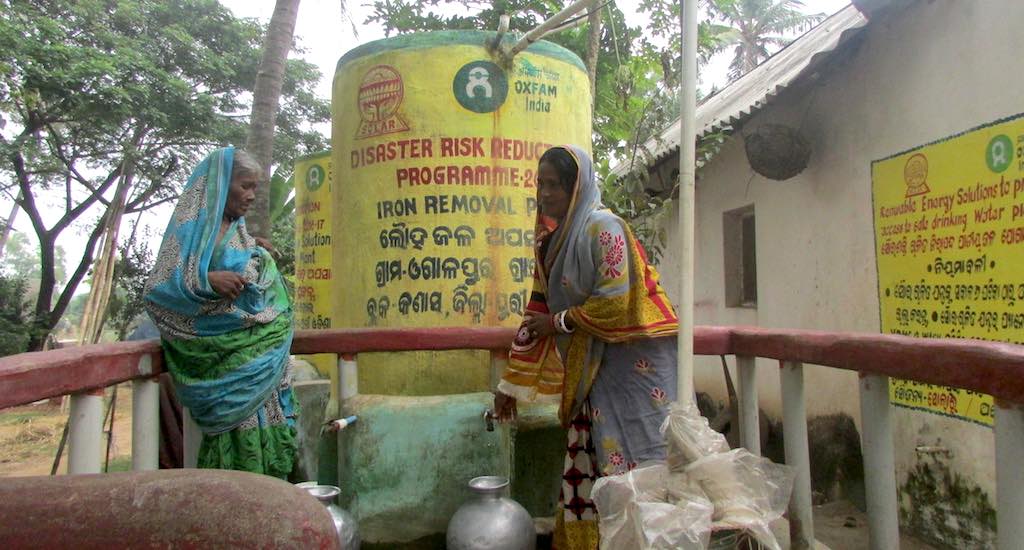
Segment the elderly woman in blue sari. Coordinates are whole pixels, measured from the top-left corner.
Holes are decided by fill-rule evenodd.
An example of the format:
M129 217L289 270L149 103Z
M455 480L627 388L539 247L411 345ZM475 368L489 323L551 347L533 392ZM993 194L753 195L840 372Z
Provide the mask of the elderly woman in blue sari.
M589 491L597 477L625 473L645 461L666 459L666 444L658 431L676 394L676 349L677 317L641 247L627 223L602 206L590 157L577 147L558 147L547 150L538 163L537 197L540 208L537 219L536 268L530 302L510 355L510 360L495 397L495 409L502 420L514 418L517 400L533 400L546 397L560 400L559 418L569 435L553 546L561 550L598 549L597 515Z
M250 154L230 147L213 151L193 172L168 224L155 266L146 284L145 305L161 334L166 365L173 378L179 398L203 432L198 459L198 467L243 470L285 478L292 469L296 449L295 436L296 406L290 385L289 352L293 334L291 305L267 242L255 239L246 230L244 216L254 199L261 168Z

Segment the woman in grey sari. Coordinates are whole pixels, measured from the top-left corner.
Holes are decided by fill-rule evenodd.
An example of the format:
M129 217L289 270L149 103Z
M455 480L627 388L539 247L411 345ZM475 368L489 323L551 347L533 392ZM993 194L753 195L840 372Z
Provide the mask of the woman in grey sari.
M555 147L543 154L538 165L537 197L540 208L537 220L536 269L530 302L513 346L509 364L495 396L495 408L501 420L513 419L517 400L560 399L560 418L569 435L554 543L561 550L598 548L597 516L589 491L596 477L625 473L644 461L665 459L666 446L658 430L676 396L676 347L677 317L658 280L658 276L626 222L603 207L589 156L578 147Z

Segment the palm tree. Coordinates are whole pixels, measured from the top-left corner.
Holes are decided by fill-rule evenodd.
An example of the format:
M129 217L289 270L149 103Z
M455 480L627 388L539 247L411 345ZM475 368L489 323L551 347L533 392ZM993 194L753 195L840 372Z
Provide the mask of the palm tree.
M270 178L275 126L288 52L291 48L300 0L277 0L265 40L261 63L254 87L253 104L249 131L246 142L246 149L253 153L264 167L264 172L251 213L246 220L252 235L271 238L270 209L270 188L268 184Z
M729 78L733 80L756 67L759 63L770 56L769 47L783 47L793 40L783 35L793 31L805 31L825 18L824 13L804 14L799 10L805 6L801 0L711 0L708 6L710 13L731 27L728 38L731 45L735 45L734 56L729 69Z

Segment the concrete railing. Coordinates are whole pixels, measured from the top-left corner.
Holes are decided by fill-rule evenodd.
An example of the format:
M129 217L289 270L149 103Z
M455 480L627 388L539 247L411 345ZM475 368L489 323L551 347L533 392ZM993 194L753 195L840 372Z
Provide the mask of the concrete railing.
M899 336L737 327L696 327L694 341L696 355L736 355L739 375L739 421L742 445L759 454L758 405L754 358L779 359L786 462L796 468L797 476L789 513L793 549L810 547L813 536L809 460L803 376L804 363L859 372L864 462L871 547L875 549L898 549L899 541L892 417L888 387L890 377L961 388L995 396L997 421L995 426L998 542L1001 549L1017 548L1024 535L1024 477L1017 476L1018 460L1024 453L1024 346L959 339L921 339ZM132 380L136 392L133 407L133 469L156 469L158 444L158 394L155 378L164 368L157 342L143 342L89 346L0 358L0 409L70 393L72 402L69 472L98 473L102 424L101 390L106 386ZM342 400L357 394L357 354L367 352L475 349L491 351L492 379L500 375L514 331L502 328L441 328L437 329L370 329L303 331L296 333L292 350L296 354L335 353L339 358L338 396Z

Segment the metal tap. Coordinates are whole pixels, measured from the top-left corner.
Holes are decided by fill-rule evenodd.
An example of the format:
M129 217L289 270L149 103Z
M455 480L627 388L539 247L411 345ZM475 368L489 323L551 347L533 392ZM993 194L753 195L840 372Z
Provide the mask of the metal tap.
M495 428L494 424L494 420L496 417L492 409L488 408L483 413L483 418L485 422L486 426L486 430L489 432L493 432Z

